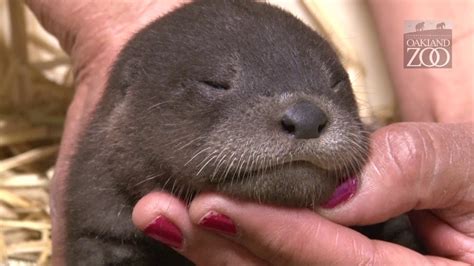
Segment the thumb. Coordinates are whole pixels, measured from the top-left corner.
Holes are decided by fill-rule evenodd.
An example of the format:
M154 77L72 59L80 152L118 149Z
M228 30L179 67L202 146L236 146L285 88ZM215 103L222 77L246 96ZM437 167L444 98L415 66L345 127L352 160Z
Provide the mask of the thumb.
M369 161L361 173L361 180L358 191L351 200L332 209L322 209L320 213L330 219L339 223L347 225L361 225L377 223L414 209L443 209L450 208L450 215L459 210L459 216L467 211L474 212L474 193L474 176L472 171L473 159L473 124L405 123L399 123L383 128L375 132L372 137L372 148Z

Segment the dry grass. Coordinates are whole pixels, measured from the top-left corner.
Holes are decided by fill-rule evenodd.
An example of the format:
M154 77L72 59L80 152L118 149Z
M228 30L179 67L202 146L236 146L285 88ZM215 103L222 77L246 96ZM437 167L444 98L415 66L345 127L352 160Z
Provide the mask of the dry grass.
M49 265L51 251L48 185L53 172L52 168L58 149L65 112L73 92L67 56L55 45L50 44L30 14L24 12L22 2L17 0L0 0L0 73L0 265Z

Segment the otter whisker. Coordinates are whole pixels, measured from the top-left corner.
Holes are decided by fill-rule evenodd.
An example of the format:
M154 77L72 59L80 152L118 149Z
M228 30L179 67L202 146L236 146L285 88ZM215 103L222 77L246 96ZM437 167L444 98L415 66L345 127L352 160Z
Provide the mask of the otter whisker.
M201 166L207 162L209 160L210 160L211 157L216 156L214 155L218 152L215 150L212 152L207 154L206 157L203 158L200 163L197 163L195 167L196 167L196 168Z
M195 176L199 176L200 174L204 169L212 160L214 157L210 157L212 158L208 160L207 161L200 169L195 175Z
M236 158L235 157L235 152L232 152L232 154L229 160L230 161L231 161L228 165L228 166L223 175L223 178L227 178L228 174L230 170L234 164L234 162L238 159Z
M163 176L163 174L155 174L157 175L152 175L149 177L147 177L139 182L135 183L132 187L136 187L142 184L150 181L155 180L155 179Z
M239 178L238 177L240 176L240 172L244 162L246 162L244 161L246 160L242 161L244 157L246 154L246 149L241 155L237 164L237 171L234 171L234 173L231 178L231 187L232 185L235 177Z
M221 157L219 156L223 155L219 161L218 162L214 170L212 175L211 180L215 180L213 179L215 178L217 173L218 173L220 167L224 162L224 161L228 154L222 154L228 149L226 148L222 150L218 157Z
M183 142L188 140L189 138L193 136L193 134L187 134L189 135L182 136L178 138L173 139L173 141L171 141L163 145L163 147L170 148L174 146L178 145Z
M179 151L187 147L197 141L200 140L204 139L204 136L199 136L201 137L196 137L196 138L192 140L178 148L176 148L176 151Z
M185 166L186 166L193 160L202 153L207 151L208 150L212 148L210 147L206 147L208 148L204 148L195 153L184 165ZM212 152L211 155L213 154Z
M149 111L150 111L163 105L163 104L170 103L174 103L175 101L168 100L170 101L166 101L155 104L151 106L146 110Z

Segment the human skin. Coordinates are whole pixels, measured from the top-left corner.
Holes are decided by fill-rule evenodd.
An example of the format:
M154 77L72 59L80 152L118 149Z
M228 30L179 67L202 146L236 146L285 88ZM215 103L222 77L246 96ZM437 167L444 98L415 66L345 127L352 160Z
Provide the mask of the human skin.
M185 0L138 1L90 0L73 1L53 0L26 0L25 2L46 29L58 39L62 48L70 55L75 78L75 95L71 104L68 109L64 131L50 192L53 229L52 235L53 241L53 265L64 265L64 255L62 249L65 235L62 221L64 216L63 201L66 182L65 178L68 172L70 160L81 131L86 125L105 88L109 68L128 39L134 34L150 22L186 2Z
M154 192L144 197L135 207L133 219L138 228L143 230L159 215L167 217L181 230L184 240L181 253L199 264L211 265L226 262L236 264L244 262L252 264L310 264L385 263L446 262L448 258L474 264L474 197L472 164L473 138L472 96L473 80L467 73L473 66L472 48L473 43L472 26L461 22L470 21L466 11L469 7L440 8L435 4L433 9L425 2L371 1L379 28L391 28L391 34L381 34L381 40L386 52L400 107L401 117L408 121L428 121L434 123L412 123L391 125L376 132L372 137L374 151L361 176L362 182L355 197L331 210L321 208L320 215L307 210L293 210L236 201L217 194L199 195L188 208L180 201L166 193ZM68 112L65 132L52 186L53 204L53 219L54 263L58 265L63 263L62 246L63 189L70 159L80 132L86 124L104 89L108 70L120 49L135 32L152 20L179 5L174 1L89 1L29 0L28 4L46 28L58 38L61 44L71 56L76 77L76 94ZM438 72L418 70L404 70L401 66L401 48L402 28L404 17L453 18L454 26L453 69ZM434 256L426 257L390 243L370 240L343 225L366 224L381 221L409 210L423 210L412 213L412 220ZM229 217L237 226L237 236L217 234L198 225L200 218L211 209ZM459 124L444 124L452 121Z
M471 13L466 11L474 9L474 2L467 0L446 1L442 0L419 0L415 1L403 0L370 0L369 4L376 22L382 47L385 53L391 77L393 82L401 117L403 121L455 122L472 122L474 118L473 108L474 96L474 80L471 73L474 60L474 26ZM453 26L452 68L442 69L403 69L403 44L404 22L412 19L451 21Z

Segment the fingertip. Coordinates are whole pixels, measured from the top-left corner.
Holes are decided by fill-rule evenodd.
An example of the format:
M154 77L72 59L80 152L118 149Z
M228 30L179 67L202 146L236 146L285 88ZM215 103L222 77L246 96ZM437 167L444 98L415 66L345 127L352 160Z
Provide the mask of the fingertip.
M187 216L186 205L182 201L167 193L163 192L151 192L139 200L135 206L132 215L132 220L136 227L142 231L146 229L148 225L154 222L157 217L162 216L166 217L178 225L182 224L184 221L188 220Z
M202 194L195 198L189 209L191 221L205 230L209 230L238 244L253 252L256 256L265 260L272 264L283 261L296 265L315 265L316 261L327 262L336 259L341 261L341 253L355 252L349 246L342 248L338 245L339 241L344 242L359 243L359 249L368 249L368 239L352 230L330 222L322 218L310 210L304 209L290 209L236 200L217 194ZM322 245L329 245L328 251L319 252L313 248ZM348 254L346 257L352 260L354 256Z
M229 261L235 262L235 265L262 265L261 261L251 253L245 249L229 240L212 233L202 227L195 226L199 223L199 215L204 215L206 211L215 208L220 208L225 200L218 195L204 193L203 195L198 196L192 201L191 205L195 211L193 216L195 220L191 221L189 210L185 203L169 194L162 192L152 192L141 199L135 207L133 214L133 220L135 225L148 236L175 249L179 253L198 265L227 265Z
M209 193L205 192L207 193L202 193L195 198L192 202L189 207L189 215L191 220L194 224L199 225L203 218L207 216L209 213L213 212L222 213L222 210L231 211L233 209L232 205L231 200L221 195L214 193Z
M331 208L327 208L327 206L322 206L316 210L321 215L340 224L348 226L355 225L364 225L379 222L390 216L389 212L392 210L382 208L378 208L382 202L380 202L378 190L386 190L387 188L383 182L379 182L370 177L359 180L357 189L350 196L347 200L342 202L336 206L332 206ZM389 199L387 195L385 199Z
M415 178L417 165L419 164L418 146L420 141L416 140L416 126L410 123L399 123L384 127L374 132L371 136L371 153L367 162L361 171L357 189L349 199L332 208L321 208L317 211L327 218L343 225L364 225L382 222L392 217L402 214L414 207L417 202L417 196L415 192L419 181Z
M319 209L320 214L338 223L346 225L364 225L382 222L390 218L412 210L423 209L440 209L452 206L454 202L462 202L465 194L471 187L465 170L470 164L470 159L459 147L469 147L469 140L466 136L469 125L449 125L434 123L397 123L377 130L371 137L371 152L369 160L363 168L360 175L361 181L359 188L351 199L338 205L332 209Z

